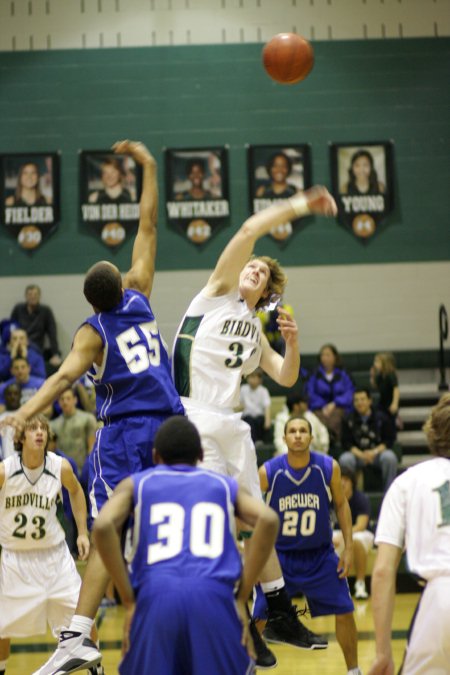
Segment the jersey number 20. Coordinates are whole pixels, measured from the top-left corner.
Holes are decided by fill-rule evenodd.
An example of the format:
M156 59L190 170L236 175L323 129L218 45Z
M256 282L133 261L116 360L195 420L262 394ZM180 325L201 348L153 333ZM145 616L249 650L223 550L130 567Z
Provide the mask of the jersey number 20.
M299 511L285 511L282 528L282 536L298 536L298 531ZM316 524L316 512L312 509L307 509L302 512L299 530L300 534L304 536L309 536L314 533Z

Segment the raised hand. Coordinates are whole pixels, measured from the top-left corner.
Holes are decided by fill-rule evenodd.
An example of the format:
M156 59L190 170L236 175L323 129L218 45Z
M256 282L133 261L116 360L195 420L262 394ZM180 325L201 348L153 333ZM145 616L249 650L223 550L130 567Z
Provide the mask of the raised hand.
M121 141L115 142L112 148L116 154L130 154L139 164L143 165L147 163L155 163L155 160L149 151L143 143L126 139Z

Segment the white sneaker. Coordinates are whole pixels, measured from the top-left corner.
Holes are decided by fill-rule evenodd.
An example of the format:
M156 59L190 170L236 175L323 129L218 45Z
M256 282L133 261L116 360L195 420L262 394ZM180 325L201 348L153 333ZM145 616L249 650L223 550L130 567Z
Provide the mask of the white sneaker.
M79 632L66 630L62 630L60 635L58 647L48 661L38 670L32 675L62 675L88 669L100 665L102 656L95 643L87 636Z
M355 599L368 599L369 596L366 589L365 582L364 580L357 580L355 583L354 591L354 595Z

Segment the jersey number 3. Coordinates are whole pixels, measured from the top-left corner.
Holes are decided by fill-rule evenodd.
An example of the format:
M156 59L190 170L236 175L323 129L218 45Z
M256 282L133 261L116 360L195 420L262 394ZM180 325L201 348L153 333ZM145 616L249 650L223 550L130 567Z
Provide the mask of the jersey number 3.
M146 339L147 344L142 344L142 338L137 331L135 327L130 328L118 335L116 339L120 352L124 359L131 373L137 374L146 370L151 366L155 367L160 365L160 346L158 338L158 330L156 321L143 323L138 325Z

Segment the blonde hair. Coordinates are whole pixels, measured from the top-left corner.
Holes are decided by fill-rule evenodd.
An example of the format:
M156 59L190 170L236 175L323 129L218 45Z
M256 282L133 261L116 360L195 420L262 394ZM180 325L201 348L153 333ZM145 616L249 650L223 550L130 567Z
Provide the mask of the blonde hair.
M433 407L430 416L424 424L423 429L427 437L429 447L432 454L443 457L450 457L450 392L442 395L437 405Z
M390 352L382 352L375 354L375 358L378 358L381 364L381 373L384 375L395 372L396 368L396 364L394 355Z
M268 291L268 296L260 299L255 307L256 310L260 309L271 302L271 296L274 295L281 297L287 284L287 276L279 263L276 259L266 256L257 256L253 255L249 260L260 260L268 266L270 275L266 290Z
M15 444L15 448L18 452L22 452L25 438L26 431L32 429L36 429L40 423L45 430L47 434L47 441L44 450L46 453L50 438L50 426L47 418L43 414L39 414L32 417L26 421L23 430L19 439Z

